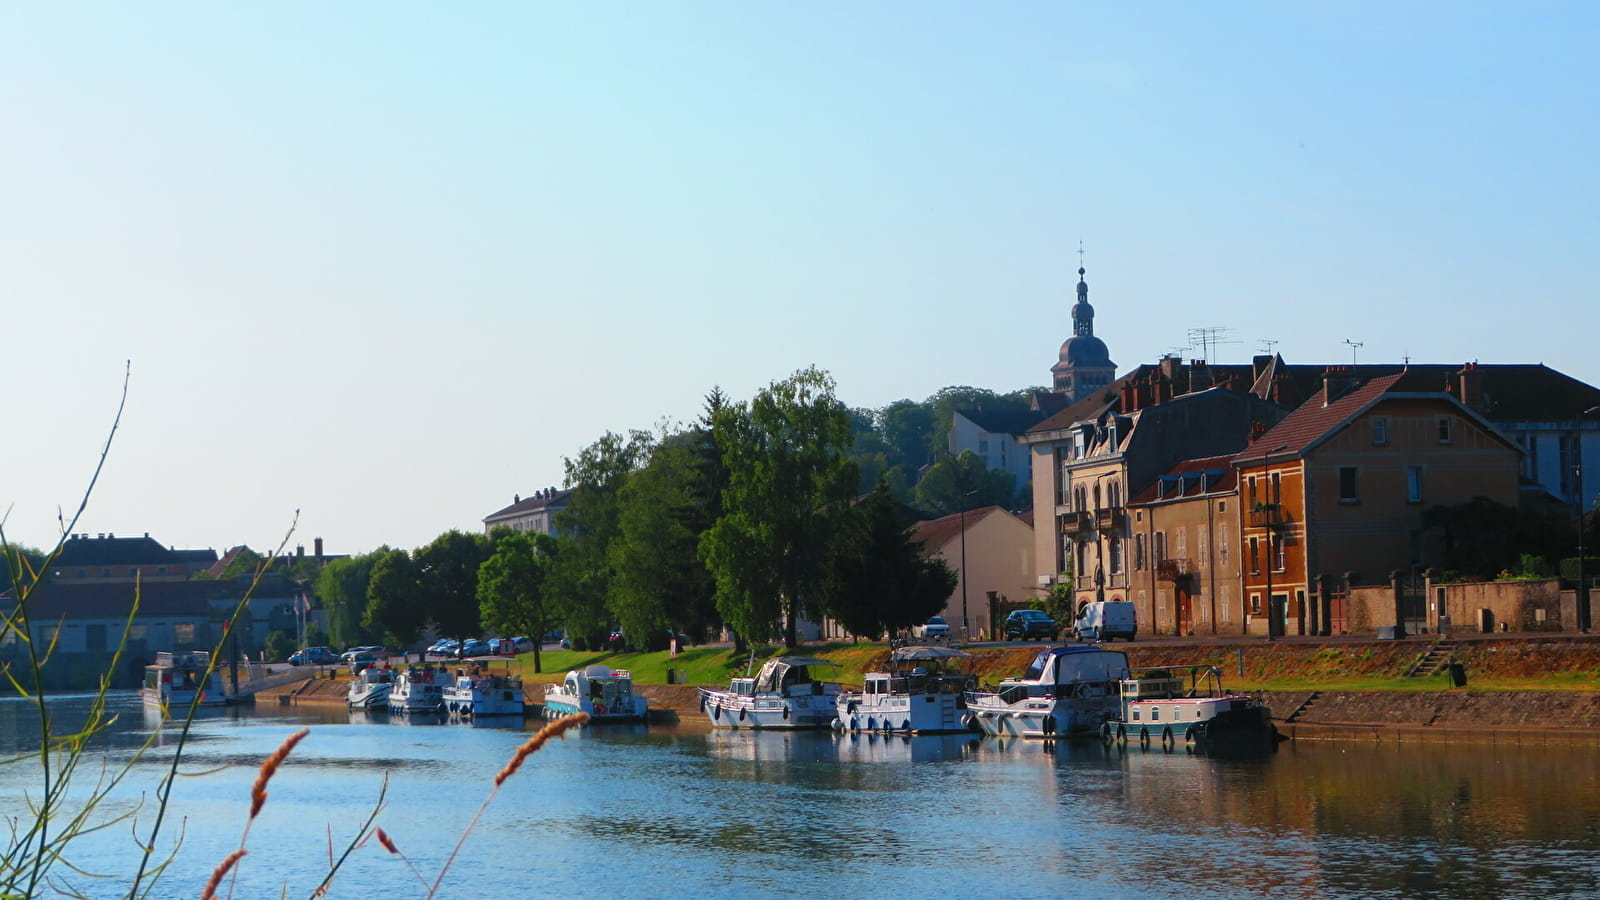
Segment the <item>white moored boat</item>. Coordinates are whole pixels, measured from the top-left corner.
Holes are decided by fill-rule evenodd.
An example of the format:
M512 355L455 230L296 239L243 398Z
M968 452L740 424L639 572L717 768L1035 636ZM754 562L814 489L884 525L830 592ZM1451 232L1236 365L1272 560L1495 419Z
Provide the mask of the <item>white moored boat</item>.
M643 721L649 711L646 697L634 693L630 672L596 664L580 670L569 671L561 684L547 685L544 712L546 718L556 718L581 712L588 713L592 722L623 721Z
M830 661L812 657L786 656L767 660L755 676L734 678L727 690L700 689L701 707L715 728L806 729L830 727L836 716L835 700L839 692L839 684L815 680L810 671L813 666L836 666Z
M225 691L221 673L217 671L207 672L210 662L210 654L204 651L157 651L155 663L145 666L145 680L140 692L145 706L173 709L184 709L197 701L200 706L213 706L234 702L236 698L229 696Z
M394 686L388 697L388 706L391 712L412 713L442 712L444 708L444 691L449 682L448 671L442 667L424 665L408 667L397 675Z
M1134 740L1148 748L1153 740L1169 749L1180 743L1198 746L1214 752L1247 752L1272 750L1279 738L1270 709L1253 697L1225 691L1221 682L1221 669L1207 665L1149 668L1119 682L1121 711L1117 719L1103 724L1102 733L1108 740ZM1188 679L1178 673L1188 669Z
M347 691L347 707L354 709L387 709L390 694L395 685L395 674L392 669L371 667L362 670L353 678Z
M520 716L524 714L524 701L521 678L507 674L493 674L474 667L467 671L458 670L454 682L443 689L443 697L446 711L454 716L477 718L489 716Z
M836 698L836 727L845 731L890 731L923 734L958 732L969 730L969 714L964 693L975 686L972 676L955 672L951 668L958 660L971 658L969 653L948 647L913 646L897 648L891 654L888 671L866 673L861 691L842 691Z
M1023 675L1005 679L994 691L969 691L966 698L975 724L987 735L1053 739L1101 735L1104 723L1120 715L1118 684L1131 675L1125 653L1091 646L1068 646L1041 651Z

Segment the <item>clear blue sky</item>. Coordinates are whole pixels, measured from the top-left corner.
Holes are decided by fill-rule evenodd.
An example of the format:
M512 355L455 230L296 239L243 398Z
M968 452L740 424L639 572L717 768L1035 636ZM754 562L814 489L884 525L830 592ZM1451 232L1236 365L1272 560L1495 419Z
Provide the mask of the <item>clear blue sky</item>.
M1227 328L1211 359L1243 363L1269 339L1293 363L1359 362L1540 362L1600 384L1594 352L1600 192L1600 6L1589 3L918 3L8 4L0 40L0 283L7 410L0 499L11 539L46 546L87 480L116 403L125 359L133 371L127 414L81 531L151 536L177 547L274 546L301 510L296 543L323 536L331 553L416 546L563 478L561 461L605 432L691 419L714 384L738 400L808 364L831 371L847 404L871 408L959 383L1004 390L1045 383L1069 324L1081 239L1101 336L1123 371L1187 344L1190 328Z

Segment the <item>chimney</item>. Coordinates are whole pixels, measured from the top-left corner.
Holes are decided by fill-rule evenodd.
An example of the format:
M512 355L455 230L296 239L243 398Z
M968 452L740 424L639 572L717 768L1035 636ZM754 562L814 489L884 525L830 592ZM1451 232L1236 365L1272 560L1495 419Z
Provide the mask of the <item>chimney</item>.
M514 494L514 499L513 503L516 504L521 502L520 494Z
M1330 405L1353 388L1355 381L1349 367L1343 366L1328 366L1324 372L1324 388L1323 407Z
M1249 441L1252 443L1258 440L1263 436L1267 429L1266 423L1260 421L1256 421L1251 424Z
M1484 398L1482 380L1482 374L1476 363L1467 363L1456 375L1456 396L1466 407L1482 413L1484 406Z
M1178 357L1170 355L1161 358L1159 365L1162 374L1168 381L1176 381L1181 369L1181 361Z
M303 544L296 545L295 556L297 562L303 560L305 553L305 549Z
M1124 414L1133 412L1139 409L1137 385L1129 381L1122 384L1120 390L1121 410Z
M1190 392L1203 391L1213 386L1212 376L1206 360L1202 359L1190 360L1190 381L1189 388Z
M1273 355L1257 355L1252 358L1252 381L1259 379L1262 375L1271 365L1274 359Z
M317 561L321 561L323 557L323 540L320 536L314 539L314 555Z

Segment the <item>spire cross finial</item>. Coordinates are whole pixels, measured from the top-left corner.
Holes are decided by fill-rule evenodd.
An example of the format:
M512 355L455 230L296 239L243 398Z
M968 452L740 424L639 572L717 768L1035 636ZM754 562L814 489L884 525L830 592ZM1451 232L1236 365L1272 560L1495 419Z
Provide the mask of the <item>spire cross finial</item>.
M1084 269L1083 268L1084 262L1084 253L1083 242L1080 238L1080 246L1077 252L1080 258L1080 270Z

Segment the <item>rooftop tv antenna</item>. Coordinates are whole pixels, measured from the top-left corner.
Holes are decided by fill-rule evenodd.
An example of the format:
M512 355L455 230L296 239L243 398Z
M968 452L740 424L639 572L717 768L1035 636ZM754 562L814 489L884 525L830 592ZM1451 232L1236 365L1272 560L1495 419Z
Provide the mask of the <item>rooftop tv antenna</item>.
M1263 346L1261 353L1268 355L1273 355L1275 346L1281 341L1268 339L1258 339Z
M1188 329L1188 338L1192 346L1198 346L1201 359L1215 364L1220 362L1216 354L1218 346L1222 344L1237 344L1241 341L1226 338L1233 329L1222 327L1206 327Z
M1365 345L1363 342L1355 341L1346 338L1343 342L1351 347L1352 357L1352 366L1356 365L1356 350Z

